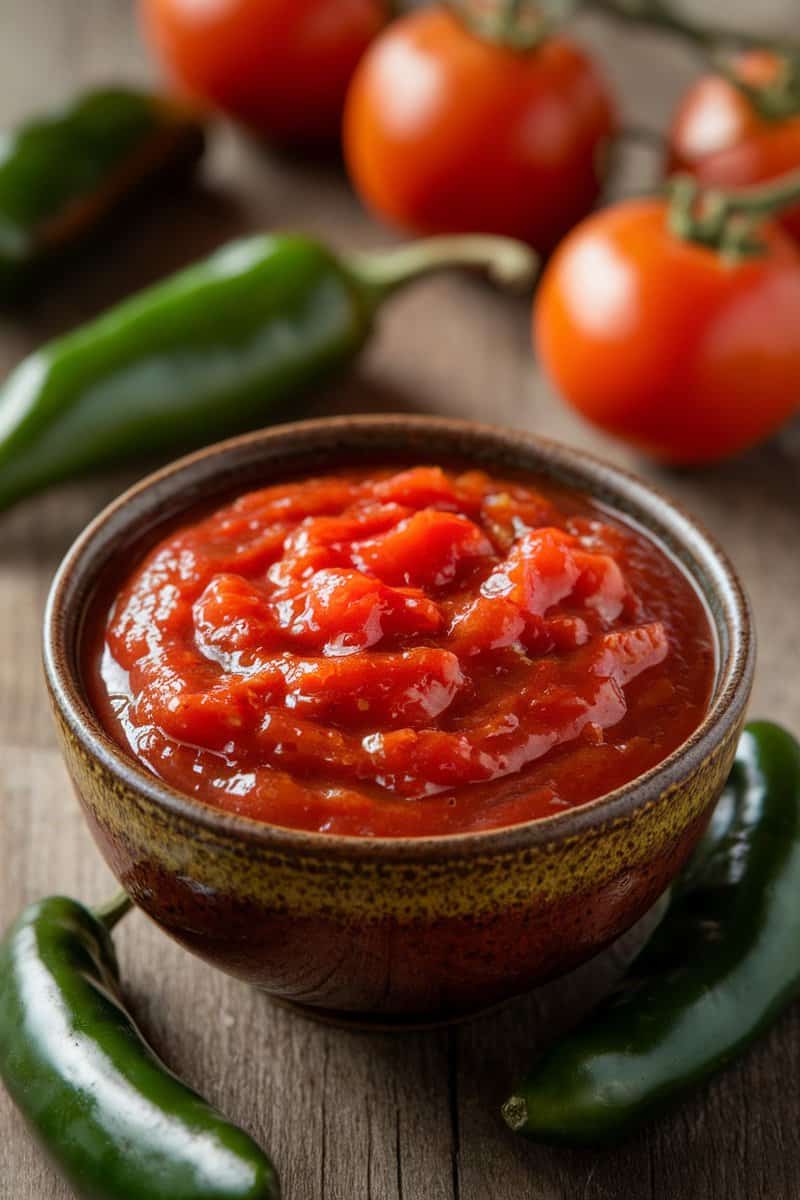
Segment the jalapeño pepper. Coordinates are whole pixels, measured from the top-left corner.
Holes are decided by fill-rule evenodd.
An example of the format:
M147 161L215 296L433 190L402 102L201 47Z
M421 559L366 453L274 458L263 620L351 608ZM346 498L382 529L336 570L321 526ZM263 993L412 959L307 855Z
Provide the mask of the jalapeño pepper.
M29 288L46 264L83 240L137 188L166 174L190 169L201 156L204 145L203 127L189 112L158 96L136 90L116 88L87 93L61 113L28 122L20 128L3 136L0 157L0 302L7 301Z
M770 723L760 722L747 726L738 749L735 764L707 834L673 892L664 917L614 993L574 1031L548 1049L502 1108L509 1127L538 1141L590 1145L619 1140L733 1060L770 1025L800 989L800 746L789 733Z
M32 492L87 469L146 454L182 449L274 420L285 402L301 397L352 359L368 338L379 303L396 288L430 271L461 265L482 267L511 286L529 285L536 263L531 250L514 240L477 235L439 238L369 255L341 257L307 237L258 235L229 244L202 262L120 304L87 325L42 347L18 365L0 389L0 510Z
M143 1040L123 1006L110 928L129 906L126 899L97 914L68 898L52 897L30 907L19 918L0 947L0 1077L41 1142L80 1198L95 1200L277 1200L280 1188L272 1165L257 1145L169 1072Z

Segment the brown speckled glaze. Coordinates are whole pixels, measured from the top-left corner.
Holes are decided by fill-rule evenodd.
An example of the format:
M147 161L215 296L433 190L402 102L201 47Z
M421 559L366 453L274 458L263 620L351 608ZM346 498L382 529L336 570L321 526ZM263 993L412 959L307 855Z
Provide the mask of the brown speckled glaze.
M754 653L748 604L725 556L691 518L642 482L578 452L513 431L458 422L399 416L347 418L282 426L224 443L173 464L131 489L97 518L70 550L53 584L45 621L45 667L65 759L92 832L112 869L139 906L182 944L218 967L296 1003L382 1022L437 1019L481 1009L579 964L630 927L656 899L684 861L702 831L731 764L752 682ZM709 714L690 740L658 767L610 795L542 820L488 832L419 839L352 839L274 827L215 810L164 786L106 736L87 703L77 667L83 618L97 586L158 536L159 529L193 506L286 477L364 460L391 460L458 459L493 469L541 473L592 495L643 525L683 563L707 601L719 642L718 678Z

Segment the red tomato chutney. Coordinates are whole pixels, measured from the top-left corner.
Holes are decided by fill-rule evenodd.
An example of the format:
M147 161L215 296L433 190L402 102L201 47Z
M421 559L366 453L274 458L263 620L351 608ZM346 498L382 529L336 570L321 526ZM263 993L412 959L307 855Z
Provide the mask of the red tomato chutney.
M260 821L301 829L360 836L425 836L483 830L550 815L602 795L658 763L690 735L707 710L715 669L715 640L701 599L683 571L646 535L585 497L547 484L423 466L344 471L257 490L165 537L130 576L94 633L88 673L91 698L109 732L154 774L187 795Z

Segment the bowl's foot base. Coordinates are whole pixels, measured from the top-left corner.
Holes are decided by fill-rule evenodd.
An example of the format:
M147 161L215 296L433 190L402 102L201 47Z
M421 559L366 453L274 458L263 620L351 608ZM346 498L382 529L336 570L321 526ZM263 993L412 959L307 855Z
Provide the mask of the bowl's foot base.
M511 998L472 1011L451 1015L418 1013L398 1014L352 1012L313 1007L284 998L269 995L270 1001L315 1022L353 1031L390 1033L419 1032L439 1029L473 1020L500 1009L510 1002Z
M534 992L541 997L559 997L555 1007L561 1007L561 997L582 996L595 1002L605 994L645 943L663 915L666 898L665 893L634 926L592 958L566 975L538 984L493 1003L454 1013L439 1012L403 1013L367 1013L317 1007L267 993L270 1001L318 1023L356 1031L391 1033L414 1032L439 1029L472 1021L498 1011Z

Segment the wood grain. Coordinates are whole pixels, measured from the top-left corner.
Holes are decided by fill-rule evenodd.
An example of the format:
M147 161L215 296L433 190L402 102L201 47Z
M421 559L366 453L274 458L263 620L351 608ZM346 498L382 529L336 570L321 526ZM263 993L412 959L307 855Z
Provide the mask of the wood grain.
M797 1200L800 1195L800 1011L796 1008L749 1057L690 1103L621 1150L596 1155L523 1146L504 1129L497 1105L536 1044L567 1024L616 971L625 948L491 1017L452 1030L403 1038L346 1034L311 1023L194 961L136 913L118 936L127 988L144 1027L170 1063L270 1147L281 1169L287 1200ZM418 410L486 419L546 433L596 450L655 479L703 518L731 553L751 592L760 636L760 660L753 709L800 729L800 625L796 609L800 592L800 429L796 428L737 463L694 475L660 474L582 426L556 402L530 360L527 304L502 297L473 281L448 279L426 283L396 301L354 378L315 399L310 411ZM73 536L137 471L65 488L0 518L0 925L36 896L59 890L93 901L110 893L111 881L84 827L56 750L39 667L39 626L49 578ZM203 187L152 206L124 232L74 266L27 310L0 319L0 371L39 342L243 229L287 225L323 234L340 246L375 245L390 238L361 212L337 167L278 159L223 129L216 134ZM0 119L5 124L63 98L88 81L149 78L128 3L113 0L0 0ZM632 120L657 127L697 66L688 52L673 41L584 24L581 30L603 55ZM68 1194L37 1151L5 1096L0 1094L0 1199L66 1200ZM653 178L658 165L647 151L626 155L619 189L634 190ZM795 0L773 0L758 11L777 24Z

